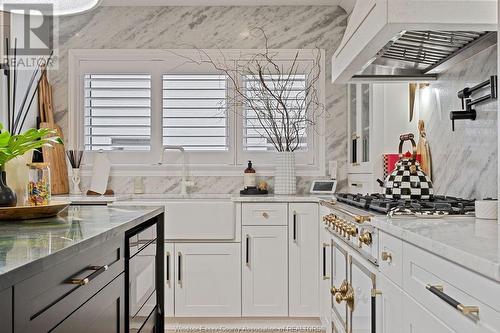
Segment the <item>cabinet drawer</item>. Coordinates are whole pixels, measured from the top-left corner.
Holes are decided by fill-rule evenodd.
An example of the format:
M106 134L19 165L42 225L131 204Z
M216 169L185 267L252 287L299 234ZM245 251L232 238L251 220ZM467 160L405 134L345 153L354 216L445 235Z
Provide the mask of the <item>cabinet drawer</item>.
M404 256L403 267L403 284L404 290L455 332L474 333L498 332L500 325L500 312L498 312L500 299L500 288L499 284L421 249L404 242L403 249ZM443 294L466 306L478 306L480 315L466 315L449 304L425 287L429 285L442 287Z
M373 190L373 185L372 174L348 174L348 192L354 194L360 193L362 194L375 192Z
M401 240L383 232L379 232L379 268L381 272L399 286L403 285L402 284L402 269L403 255L402 242Z
M242 203L242 225L287 225L287 212L288 208L286 203Z
M123 247L125 237L116 237L101 245L89 249L85 249L80 252L75 252L75 256L55 266L48 267L45 271L14 285L14 314L15 332L35 332L48 331L74 311L87 300L90 296L95 294L124 270Z

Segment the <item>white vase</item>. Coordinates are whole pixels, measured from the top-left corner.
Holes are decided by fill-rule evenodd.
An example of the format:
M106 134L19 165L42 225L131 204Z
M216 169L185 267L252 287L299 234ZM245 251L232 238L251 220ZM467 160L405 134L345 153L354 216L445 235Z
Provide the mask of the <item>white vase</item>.
M287 195L296 194L296 180L295 161L295 157L294 152L277 152L275 162L274 185L274 193L281 195Z
M6 163L5 166L7 185L16 193L17 199L17 205L22 206L26 205L27 201L27 188L29 177L29 167L26 165L32 162L33 151L29 151L24 154L13 159Z
M80 176L80 169L78 168L74 168L72 169L71 186L70 191L70 195L80 195L83 193L82 192L80 188L81 177Z

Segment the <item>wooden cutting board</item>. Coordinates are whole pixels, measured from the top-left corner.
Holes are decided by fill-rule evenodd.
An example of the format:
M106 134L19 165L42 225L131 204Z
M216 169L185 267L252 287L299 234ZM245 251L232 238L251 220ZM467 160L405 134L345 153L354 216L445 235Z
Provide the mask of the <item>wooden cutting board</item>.
M43 158L45 162L49 163L51 178L51 194L65 194L69 193L69 184L66 160L65 149L63 144L57 144L52 147L42 147ZM49 128L55 130L57 136L64 140L61 128L55 123L54 119L53 108L52 89L51 85L48 83L46 71L44 71L41 78L38 89L39 97L38 95L40 119L41 121L40 128Z

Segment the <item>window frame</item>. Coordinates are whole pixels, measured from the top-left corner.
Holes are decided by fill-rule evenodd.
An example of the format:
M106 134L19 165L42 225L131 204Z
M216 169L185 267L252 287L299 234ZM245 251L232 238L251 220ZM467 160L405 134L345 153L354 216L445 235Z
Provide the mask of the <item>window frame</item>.
M221 74L200 55L205 54L211 57L223 56L227 64L235 63L260 50L199 50L195 49L167 50L151 49L147 50L129 49L70 49L69 53L68 92L69 123L67 139L67 149L82 149L83 140L84 108L83 77L86 72L91 74L110 73L110 69L125 73L151 74L151 150L147 152L107 151L112 163L112 176L149 176L180 175L182 158L179 152L167 151L162 154L163 99L163 74ZM223 152L207 151L188 152L189 174L195 176L231 176L241 175L242 169L248 159L252 159L261 175L273 175L275 152L248 152L243 149L243 111L234 109L234 103L229 103L228 108L228 150ZM296 152L297 166L297 176L325 176L325 114L318 118L314 129L308 127L308 139L312 140L307 152ZM298 51L300 61L317 61L317 52L321 52L321 71L317 87L321 101L325 105L325 66L324 51L305 49L297 50L273 50L278 56L280 61L292 59ZM82 165L82 175L90 174L94 152L86 151ZM229 98L233 98L235 93L231 80L228 79L228 90ZM131 62L142 65L136 71L130 66ZM200 63L189 63L188 59L200 59ZM199 72L200 65L208 70ZM162 158L165 164L157 165ZM103 72L95 72L95 68ZM240 84L242 78L237 78Z

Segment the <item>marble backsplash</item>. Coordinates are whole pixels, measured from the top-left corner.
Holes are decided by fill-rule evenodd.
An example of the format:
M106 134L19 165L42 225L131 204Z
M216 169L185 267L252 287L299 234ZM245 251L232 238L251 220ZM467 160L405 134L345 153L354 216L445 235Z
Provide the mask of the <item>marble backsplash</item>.
M325 50L326 96L327 117L326 124L326 161L337 160L340 168L338 174L340 188L346 186L346 138L347 116L346 89L345 85L331 85L331 56L339 44L346 26L347 14L340 6L306 6L246 7L101 7L86 14L61 18L59 24L60 35L59 42L59 69L50 73L50 79L54 87L55 114L56 120L66 134L68 127L68 73L68 49L98 49L105 48L138 49L191 48L247 49L263 47L263 40L248 35L249 29L262 26L269 38L269 47L278 49L309 48L320 48ZM205 193L234 193L242 189L243 177L213 177L191 177L196 183L190 192ZM180 177L144 177L145 193L158 193L175 192L179 190ZM117 193L132 193L134 188L134 177L111 177L110 186ZM311 177L298 177L298 188L299 192L308 192ZM89 179L84 176L82 189L88 188ZM272 177L265 178L272 186Z
M497 74L497 46L495 45L470 58L456 65L441 75L437 81L433 83L421 93L420 118L425 121L428 139L431 149L433 168L433 180L436 193L462 197L480 199L488 197L497 197L497 166L498 162L497 139L497 101L492 101L476 106L477 116L476 121L466 120L459 120L455 122L455 131L452 131L449 116L449 112L453 110L461 110L461 103L456 93L466 87L471 87ZM488 93L487 89L472 97L478 97Z

